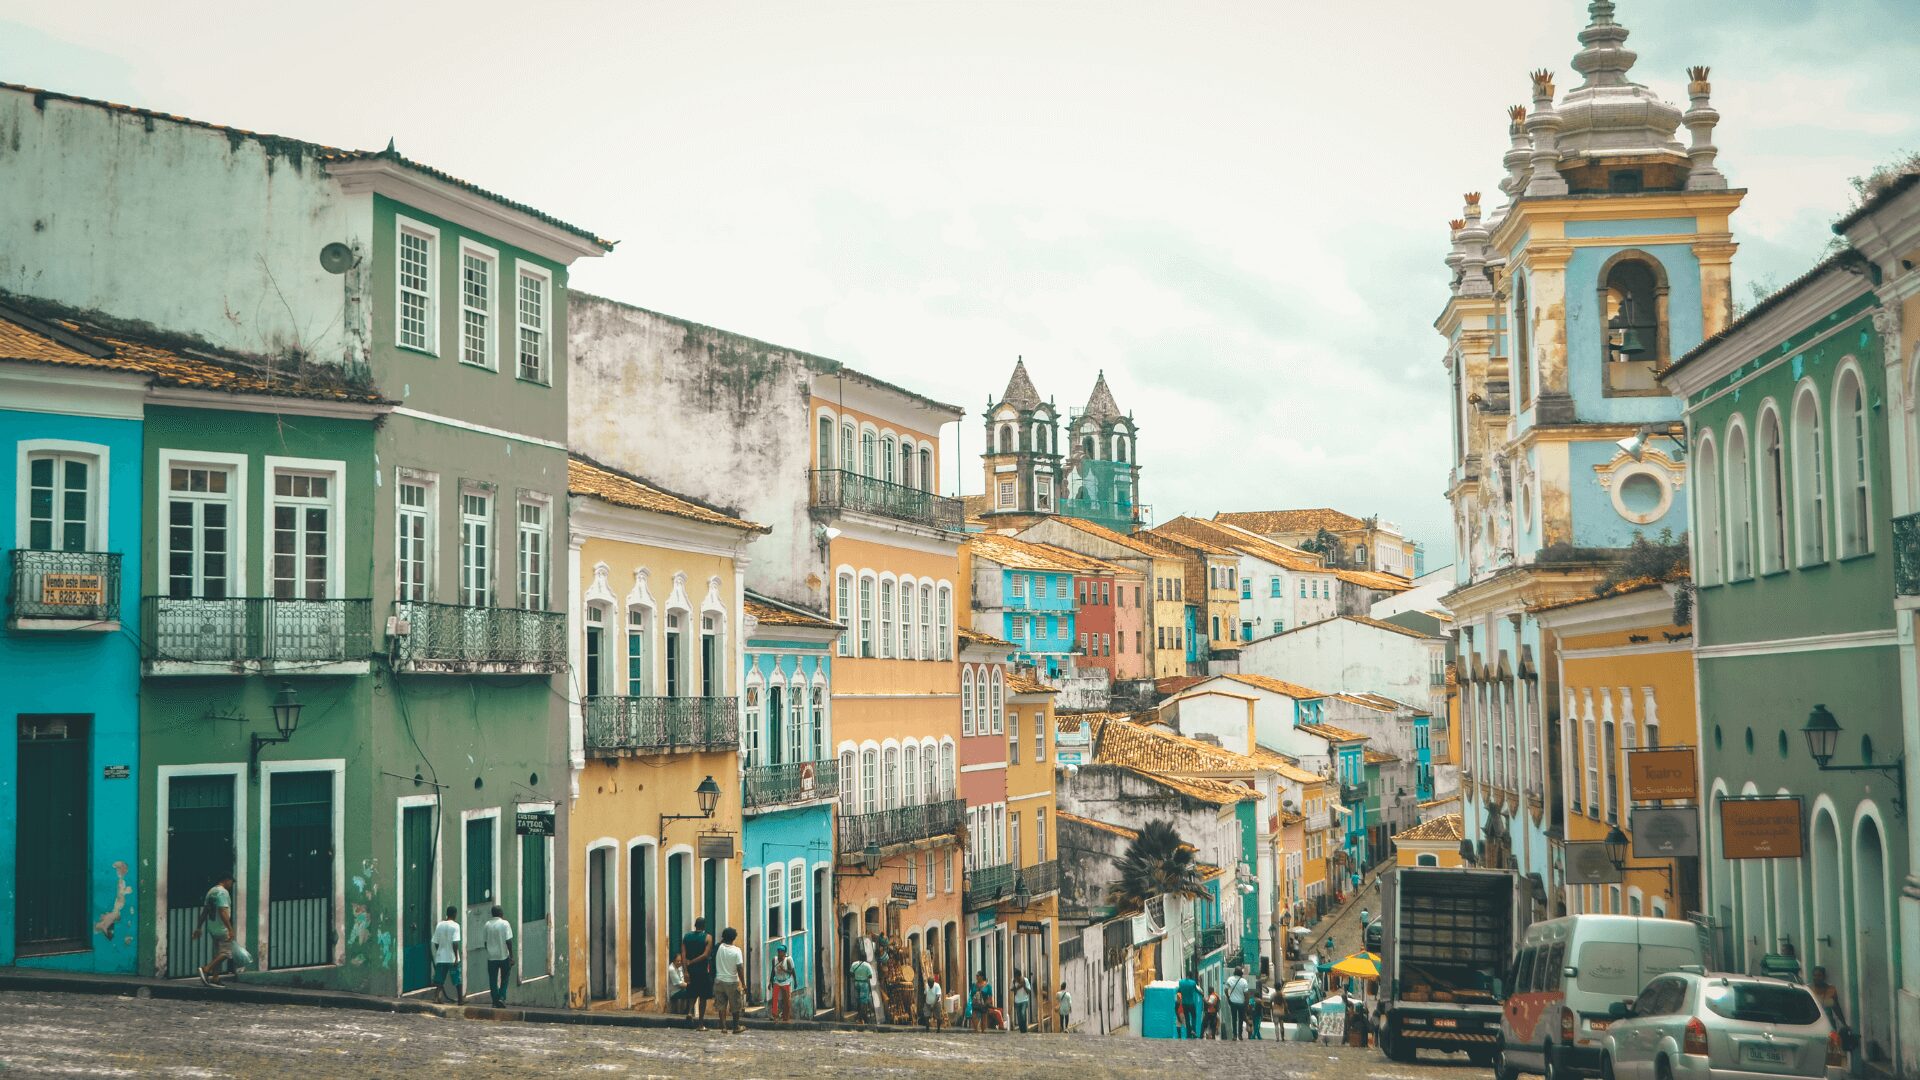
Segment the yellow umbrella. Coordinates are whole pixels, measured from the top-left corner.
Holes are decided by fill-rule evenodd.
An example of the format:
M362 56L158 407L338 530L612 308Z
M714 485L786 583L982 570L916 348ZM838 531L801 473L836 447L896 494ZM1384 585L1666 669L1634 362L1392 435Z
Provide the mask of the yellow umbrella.
M1334 965L1330 970L1335 974L1376 980L1379 976L1380 957L1370 952L1361 952L1350 955Z

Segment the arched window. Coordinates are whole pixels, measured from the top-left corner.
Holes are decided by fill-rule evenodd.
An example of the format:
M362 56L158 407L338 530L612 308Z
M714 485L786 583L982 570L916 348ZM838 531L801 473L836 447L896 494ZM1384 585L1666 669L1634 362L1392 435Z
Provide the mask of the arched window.
M938 658L942 661L950 660L952 656L951 641L951 588L943 584L938 591L937 627L938 637Z
M878 463L876 459L877 450L876 435L871 431L862 431L861 436L861 473L869 478L878 477Z
M892 578L880 581L879 612L879 656L886 658L893 657L896 643L894 609L896 586Z
M920 641L919 658L925 660L934 659L934 651L932 630L933 586L923 583L920 587L919 606L920 630Z
M878 811L878 773L877 750L871 746L861 750L860 788L861 794L861 812L870 814Z
M887 482L891 483L896 481L896 439L889 434L881 439L881 455L882 469L881 478Z
M1119 462L1124 462L1128 460L1129 447L1126 438L1122 435L1115 434L1112 441L1112 459Z
M874 578L864 575L860 580L859 619L859 655L864 658L871 658L875 656L874 622Z
M1843 367L1836 381L1834 412L1835 444L1834 456L1835 494L1838 505L1838 552L1842 558L1871 551L1869 429L1865 397L1857 368Z
M902 780L903 784L902 805L915 805L920 802L919 789L919 750L917 744L909 743L903 747L903 757Z
M1752 525L1751 502L1752 481L1744 426L1736 422L1728 428L1725 468L1723 473L1727 508L1725 523L1728 545L1727 580L1736 580L1749 577L1752 571L1751 552Z
M1697 496L1694 507L1698 517L1696 547L1700 584L1717 584L1720 580L1722 530L1719 500L1719 474L1716 448L1711 437L1703 435L1696 450L1694 468Z
M1758 533L1759 542L1758 561L1761 574L1785 570L1787 545L1786 504L1786 468L1782 435L1778 411L1768 402L1760 412L1757 446L1759 480Z
M1659 361L1667 358L1667 285L1663 267L1651 257L1639 252L1623 252L1607 262L1601 278L1600 304L1604 320L1602 331L1602 356L1605 361ZM1635 389L1624 383L1617 385L1610 376L1602 383L1606 391Z
M1439 864L1437 855L1429 853L1421 853L1416 856L1416 865L1423 867L1437 867Z
M991 703L992 733L997 735L1004 733L1004 685L1001 669L996 667L992 669Z
M1826 557L1826 481L1820 412L1817 398L1810 387L1805 387L1796 398L1792 426L1792 451L1794 468L1794 498L1798 561L1802 566L1824 561Z
M1050 446L1047 437L1047 426L1044 421L1036 419L1031 425L1030 440L1033 451L1041 453L1050 452Z
M856 792L855 778L856 770L854 749L846 748L839 753L839 770L840 814L850 815L856 812L855 796Z
M833 468L834 430L834 423L830 417L822 416L819 421L819 427L816 469L826 470Z
M899 587L899 638L898 657L902 659L914 659L914 606L915 586L911 580L903 579Z
M1517 273L1513 280L1513 293L1509 319L1512 346L1509 366L1518 376L1520 405L1523 409L1531 405L1533 396L1533 360L1531 344L1531 313L1526 276Z
M996 452L1005 454L1014 452L1016 442L1014 426L1012 424L1002 423L996 428Z
M585 616L584 692L588 698L598 697L607 693L614 645L608 629L609 611L603 604L587 605Z
M919 449L920 466L919 471L921 489L931 493L934 489L934 473L932 464L930 448L924 446Z
M787 718L786 729L786 744L784 748L784 758L786 762L809 760L805 738L807 689L799 681L799 673L796 671L796 681L787 688L786 699Z
M942 800L952 800L957 784L957 774L955 770L955 747L950 741L939 745L940 761L937 773L940 795Z
M744 699L744 731L745 743L742 748L746 767L751 768L760 765L760 749L762 714L762 690L756 674L746 687Z
M843 572L838 575L836 589L836 615L840 623L847 628L841 631L836 640L836 649L839 656L849 656L852 652L852 640L850 632L854 615L852 604L852 577L850 573Z
M900 770L899 747L889 746L883 750L883 765L881 799L883 809L891 809L900 805Z
M962 668L961 686L962 734L969 737L974 734L974 711L973 707L974 679L973 667L969 665Z
M856 439L855 426L851 421L842 423L842 442L838 465L839 469L848 472L853 472L856 467L855 447Z
M916 459L914 444L910 440L902 438L900 445L900 459L899 482L905 486L910 487L916 487L914 463Z
M651 606L635 606L628 609L627 620L627 693L631 696L653 696L653 660L651 649L653 627Z
M1082 447L1084 455L1091 458L1095 456L1095 439L1090 435L1082 438Z

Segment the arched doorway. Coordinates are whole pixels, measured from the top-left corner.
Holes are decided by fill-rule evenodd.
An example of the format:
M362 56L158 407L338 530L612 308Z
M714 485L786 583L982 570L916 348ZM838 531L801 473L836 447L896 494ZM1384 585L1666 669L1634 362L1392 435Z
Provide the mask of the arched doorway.
M1856 950L1859 966L1859 1001L1856 1007L1860 1051L1869 1062L1890 1062L1893 1044L1891 1009L1895 992L1891 977L1891 958L1896 945L1889 932L1885 847L1877 819L1864 815L1858 823L1854 848Z
M1830 810L1823 806L1815 811L1811 841L1813 908L1813 924L1818 930L1806 944L1804 954L1809 958L1808 973L1813 966L1825 966L1831 983L1845 991L1854 985L1850 979L1846 944L1851 938L1851 926L1843 903L1844 880L1838 827ZM1853 1009L1853 1002L1844 1002L1847 1008Z

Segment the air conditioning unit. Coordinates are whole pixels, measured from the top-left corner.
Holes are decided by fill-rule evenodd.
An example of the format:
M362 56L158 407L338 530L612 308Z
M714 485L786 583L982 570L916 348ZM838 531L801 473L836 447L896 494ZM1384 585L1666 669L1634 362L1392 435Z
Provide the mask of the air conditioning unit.
M411 627L409 619L402 616L389 616L386 621L386 635L391 638L410 636Z

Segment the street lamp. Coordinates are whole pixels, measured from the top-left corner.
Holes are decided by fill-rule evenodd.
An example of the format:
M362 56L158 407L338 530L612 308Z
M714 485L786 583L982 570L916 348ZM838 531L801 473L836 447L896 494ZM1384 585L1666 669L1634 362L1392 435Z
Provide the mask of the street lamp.
M256 733L251 736L249 760L250 772L257 775L259 754L263 746L289 742L297 729L303 708L297 697L297 692L292 685L283 683L270 708L278 736L264 736Z
M1905 784L1904 753L1887 764L1866 763L1847 765L1829 764L1835 753L1842 728L1835 717L1824 704L1816 704L1809 715L1807 724L1802 730L1810 753L1820 771L1838 771L1843 772L1866 771L1877 772L1892 779L1896 785L1891 800L1902 817L1905 813Z
M850 865L838 871L842 876L873 876L877 874L882 861L882 851L877 841L869 841L860 854L858 863Z
M1475 864L1477 859L1474 843L1471 838L1463 837L1460 842L1459 853L1463 861L1470 865Z
M1012 898L1013 905L1019 909L1024 911L1030 906L1032 897L1024 881L1024 875L1016 874Z
M1615 869L1624 872L1629 845L1629 839L1618 824L1613 824L1609 829L1603 841L1606 855ZM1667 880L1667 893L1670 897L1674 895L1674 884L1672 868L1668 866L1640 866L1634 870L1663 873Z
M660 814L659 835L664 836L666 824L671 821L686 820L704 820L712 818L716 810L722 790L709 773L694 790L701 813L696 815Z

